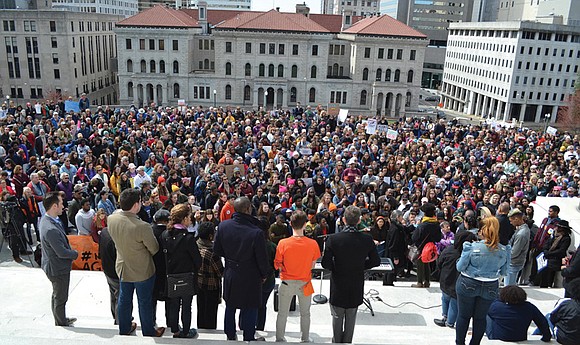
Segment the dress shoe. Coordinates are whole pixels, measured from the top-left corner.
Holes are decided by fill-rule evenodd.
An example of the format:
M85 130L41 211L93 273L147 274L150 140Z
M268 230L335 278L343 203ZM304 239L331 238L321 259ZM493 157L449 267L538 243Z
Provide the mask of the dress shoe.
M22 263L23 261L19 256L15 256L14 258L13 256L14 261L17 263Z
M166 329L164 328L166 327L159 327L158 329L157 327L155 334L152 336L157 337L162 337Z
M120 334L123 335L131 335L136 331L137 325L134 321L133 323L132 321L130 330L129 332L125 334Z
M64 327L69 327L73 325L77 320L77 318L66 318L64 324L57 325L57 326Z
M418 284L412 284L411 287L416 288L422 288L425 286L421 283L416 283Z
M435 324L441 327L445 327L446 325L446 319L444 318L440 319L435 319L433 320Z

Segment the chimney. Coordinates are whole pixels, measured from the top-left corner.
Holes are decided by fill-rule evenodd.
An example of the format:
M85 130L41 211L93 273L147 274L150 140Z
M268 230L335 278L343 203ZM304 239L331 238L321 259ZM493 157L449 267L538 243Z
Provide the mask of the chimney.
M301 14L307 17L309 17L310 9L306 4L305 2L302 4L296 4L296 12L297 14Z
M207 11L207 2L202 0L198 2L198 22L201 27L202 27L202 34L208 34L208 30Z
M279 12L280 12L280 7L276 7L276 11Z

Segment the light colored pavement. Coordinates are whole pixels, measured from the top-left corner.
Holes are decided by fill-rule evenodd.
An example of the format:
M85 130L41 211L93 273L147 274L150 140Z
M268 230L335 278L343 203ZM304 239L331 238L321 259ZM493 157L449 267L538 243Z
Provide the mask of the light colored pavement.
M55 327L50 310L51 285L40 268L31 268L5 261L0 264L0 330L0 345L42 345L53 344L66 345L115 343L120 344L175 344L186 343L181 339L172 339L168 332L163 338L143 338L138 327L137 336L119 336L110 314L107 284L103 272L73 271L71 276L70 297L67 306L67 316L79 318L73 328ZM399 308L392 308L374 300L375 317L363 305L359 309L354 339L356 344L453 344L454 330L435 326L432 320L440 316L440 308L422 309L410 304ZM396 282L396 287L384 287L380 282L372 281L365 284L365 292L373 288L386 303L393 305L411 301L425 307L440 305L440 291L436 282L428 289L416 289L410 287L411 282ZM311 306L311 338L317 343L330 343L332 335L331 320L328 304ZM563 293L563 289L544 289L526 288L529 299L545 313L550 311ZM287 342L300 342L298 312L291 312L288 320L287 333ZM202 344L228 343L222 331L201 331L199 339L193 341ZM270 297L266 332L261 333L271 343L275 338L275 311ZM158 324L164 327L163 303L158 304ZM223 304L219 306L218 328L223 329L223 314L225 308ZM540 344L539 336L530 336L530 341L519 344ZM328 297L329 280L324 280L323 291ZM134 316L139 325L139 320L135 301ZM195 326L196 307L193 303L193 322ZM315 282L315 292L319 293L319 282ZM484 340L484 344L501 343ZM2 253L5 258L5 246ZM237 335L241 340L241 331Z

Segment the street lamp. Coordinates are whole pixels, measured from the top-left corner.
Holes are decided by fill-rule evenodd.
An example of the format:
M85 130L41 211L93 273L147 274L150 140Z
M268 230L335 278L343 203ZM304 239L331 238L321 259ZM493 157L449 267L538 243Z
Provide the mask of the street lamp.
M264 94L264 110L267 111L267 103L268 91L265 91Z
M214 88L213 92L214 108L218 107L217 106L216 99L217 92Z
M551 114L549 113L545 113L547 114L544 114L545 123L544 128L544 132L546 132L548 124L550 120Z

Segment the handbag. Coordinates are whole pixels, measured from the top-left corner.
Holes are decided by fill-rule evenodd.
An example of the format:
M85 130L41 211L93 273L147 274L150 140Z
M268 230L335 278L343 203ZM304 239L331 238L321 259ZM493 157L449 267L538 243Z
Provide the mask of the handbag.
M168 252L166 248L163 249L167 275L166 273L167 287L166 294L168 298L175 298L179 297L192 296L197 294L197 281L195 272L175 273L169 273L168 256ZM176 247L187 234L183 234L177 241ZM168 242L169 238L165 238L165 242Z
M420 258L422 253L420 252L418 247L415 245L413 244L409 246L409 249L407 254L407 258L414 264L416 264L419 259ZM429 237L430 236L427 236L420 246L423 246Z
M192 272L187 272L185 273L167 274L167 296L170 298L183 297L188 296L192 296L197 294L195 274Z

